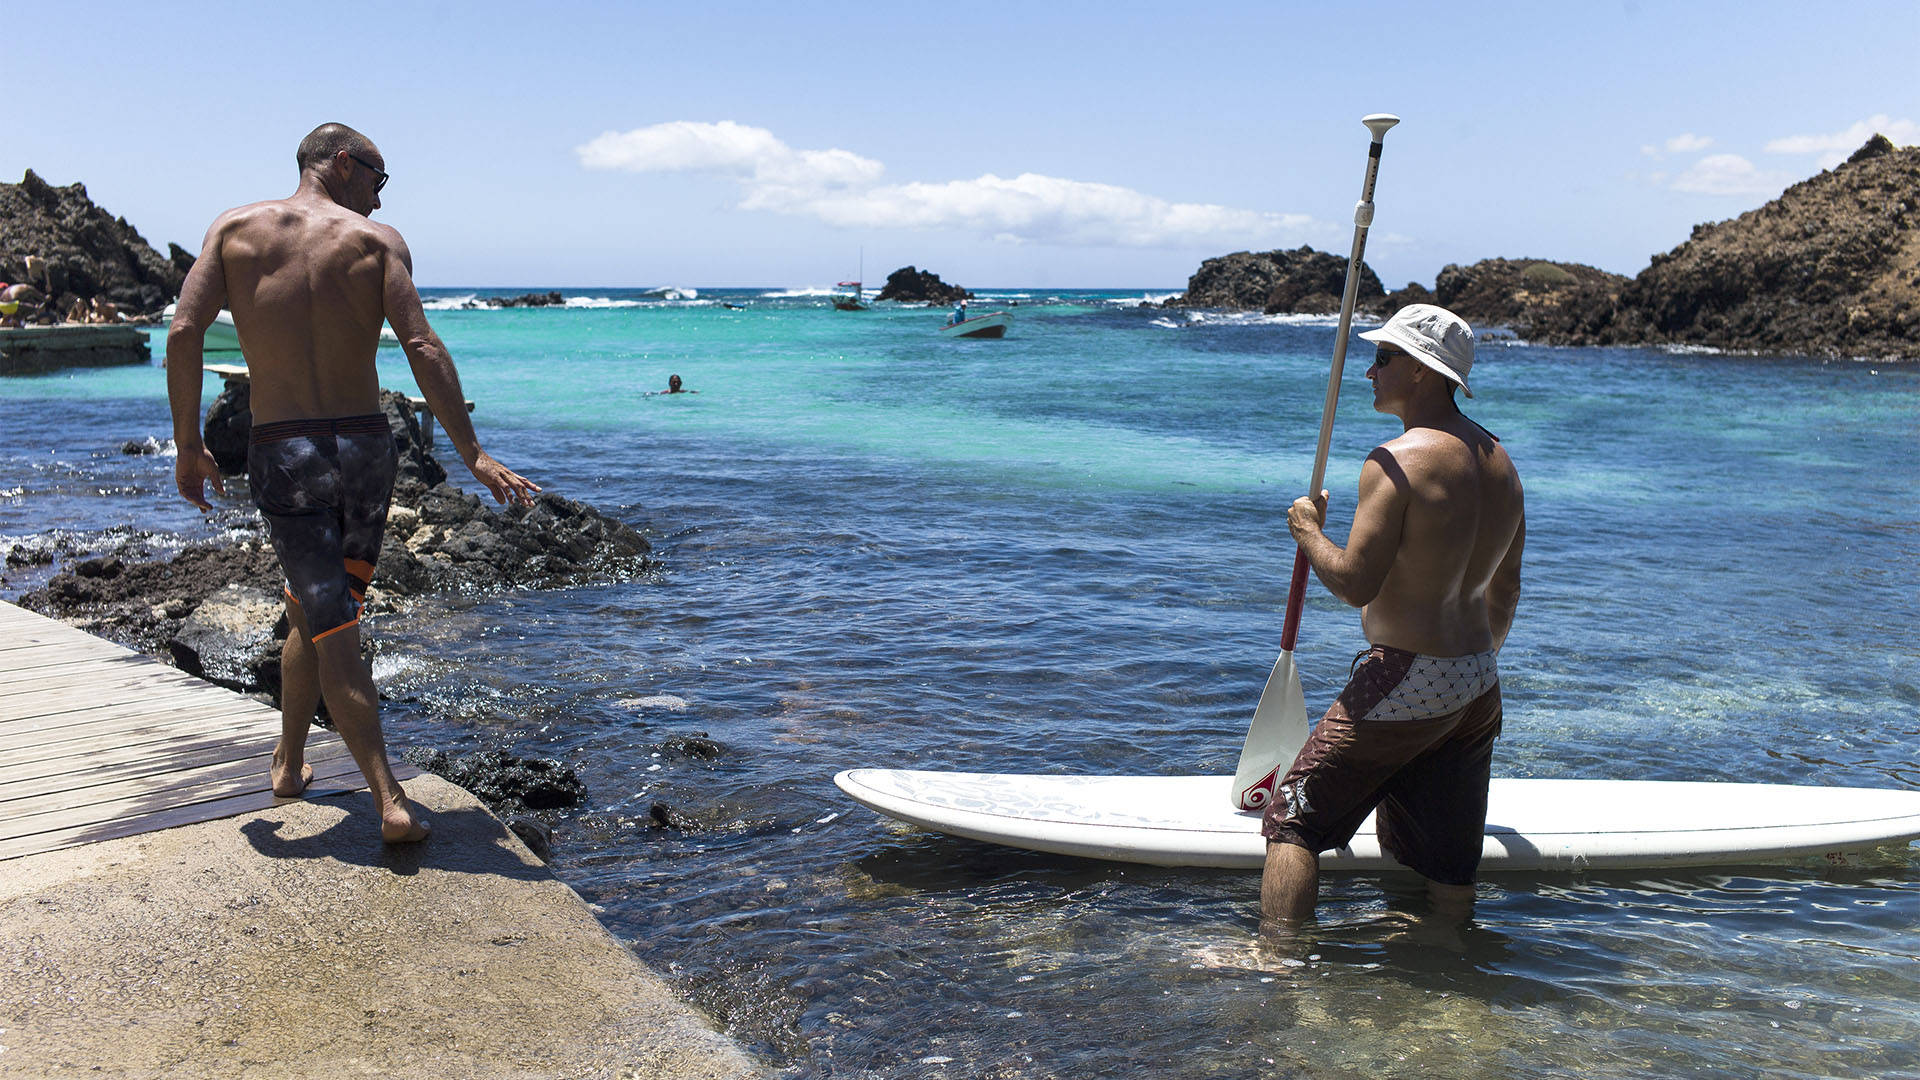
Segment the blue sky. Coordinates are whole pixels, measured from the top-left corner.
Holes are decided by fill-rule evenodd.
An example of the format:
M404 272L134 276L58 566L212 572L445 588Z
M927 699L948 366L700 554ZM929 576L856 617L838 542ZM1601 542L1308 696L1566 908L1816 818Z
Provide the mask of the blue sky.
M0 116L0 179L32 168L55 184L77 181L156 244L198 249L206 224L223 208L292 191L294 145L317 122L346 121L377 141L394 176L378 216L407 235L423 286L823 285L853 274L862 251L868 281L910 262L969 286L1178 287L1206 255L1302 244L1344 253L1364 164L1366 112L1402 115L1387 141L1367 259L1391 287L1488 256L1557 258L1633 274L1700 223L1738 215L1842 157L1878 127L1903 144L1920 143L1920 2L1897 3L1270 4L984 3L952 5L344 3L308 23L263 5L79 4L56 15L7 21L0 48L13 105Z

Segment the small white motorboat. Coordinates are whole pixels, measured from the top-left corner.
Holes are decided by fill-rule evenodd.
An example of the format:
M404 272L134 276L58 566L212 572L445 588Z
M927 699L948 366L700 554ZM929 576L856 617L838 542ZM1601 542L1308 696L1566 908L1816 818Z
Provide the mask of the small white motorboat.
M843 281L836 284L836 291L832 298L833 307L838 310L859 311L869 310L869 304L864 300L861 281Z
M1011 312L999 311L942 326L939 332L942 336L961 338L1003 338L1007 332L1013 317Z

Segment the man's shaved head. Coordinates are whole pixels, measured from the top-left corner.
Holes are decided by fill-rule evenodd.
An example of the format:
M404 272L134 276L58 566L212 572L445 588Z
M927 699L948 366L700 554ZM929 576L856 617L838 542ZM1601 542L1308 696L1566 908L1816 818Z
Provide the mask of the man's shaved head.
M340 123L326 123L317 127L302 140L297 151L296 160L302 173L324 166L342 151L364 157L372 157L379 154L370 139L353 129Z

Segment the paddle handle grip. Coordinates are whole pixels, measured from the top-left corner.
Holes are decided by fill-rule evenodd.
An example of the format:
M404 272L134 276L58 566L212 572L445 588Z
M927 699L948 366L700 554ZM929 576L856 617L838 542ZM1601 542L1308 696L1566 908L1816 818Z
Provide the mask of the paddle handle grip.
M1283 624L1282 651L1291 653L1294 649L1303 610L1309 564L1304 549L1297 548L1286 611Z

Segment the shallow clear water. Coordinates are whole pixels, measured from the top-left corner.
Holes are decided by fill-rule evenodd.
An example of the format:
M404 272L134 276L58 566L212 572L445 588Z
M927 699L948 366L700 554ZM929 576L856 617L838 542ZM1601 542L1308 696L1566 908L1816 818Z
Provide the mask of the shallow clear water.
M1291 946L1255 946L1255 875L1131 867L1011 852L893 825L841 797L829 778L850 765L1105 773L1227 772L1275 651L1291 559L1283 508L1307 481L1333 331L1330 321L1188 316L1135 306L1139 293L1025 294L1005 341L940 341L941 308L835 313L818 297L703 290L694 302L597 293L624 306L437 312L489 449L516 469L649 530L664 568L646 581L452 600L378 620L373 631L393 741L556 755L579 768L593 798L560 821L556 871L598 906L608 924L740 1038L803 1076L1920 1075L1920 863L1905 849L1843 869L1809 865L1692 873L1492 877L1481 884L1476 922L1456 935L1426 925L1419 899L1392 877L1330 879L1318 927ZM1506 440L1528 486L1529 540L1523 607L1502 659L1508 717L1495 768L1501 775L1920 786L1920 470L1913 458L1920 370L1860 363L1483 344L1469 412ZM171 492L171 459L121 455L121 441L168 434L160 371L147 367L0 381L0 536L137 524L167 544L208 530ZM1298 650L1310 707L1324 707L1360 645L1357 614L1315 590ZM1357 365L1349 369L1328 477L1340 534L1364 451L1397 430L1372 410ZM697 731L724 744L717 762L684 758L662 744ZM652 827L656 801L703 822L695 832ZM411 387L401 355L382 351L383 382ZM672 371L699 395L655 396Z

